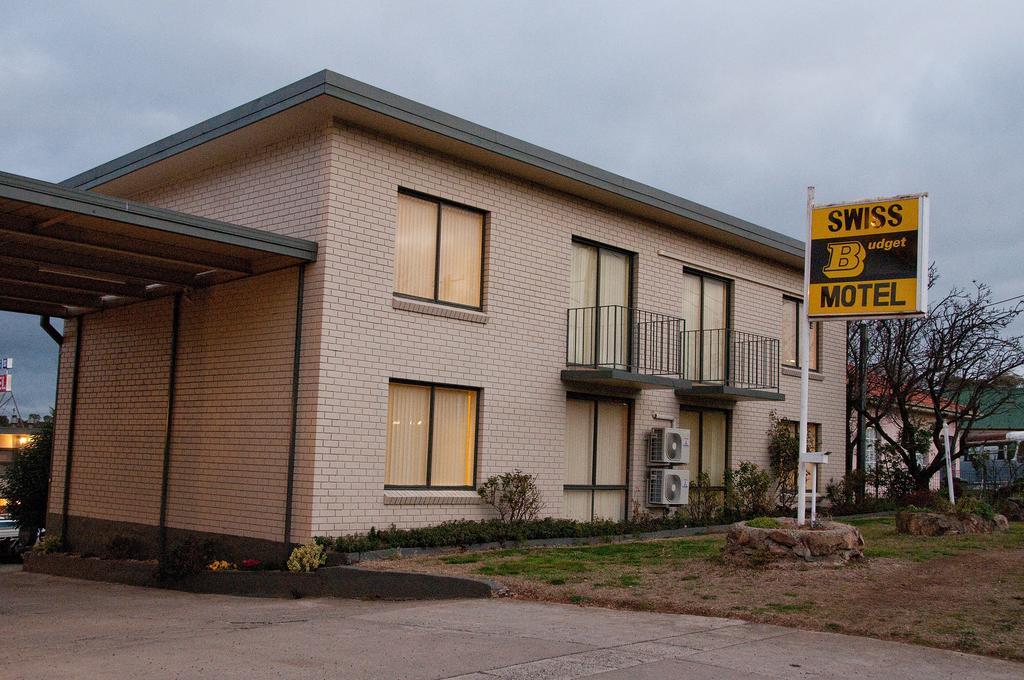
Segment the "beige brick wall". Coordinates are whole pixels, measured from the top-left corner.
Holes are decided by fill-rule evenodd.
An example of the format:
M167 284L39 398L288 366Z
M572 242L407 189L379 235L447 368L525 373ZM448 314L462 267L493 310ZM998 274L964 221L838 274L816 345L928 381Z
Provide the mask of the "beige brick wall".
M153 525L158 524L167 399L167 383L171 318L169 300L158 300L91 315L84 321L79 376L78 401L71 475L73 482L68 514ZM60 432L55 443L54 478L55 488L49 500L51 512L61 512L69 409L64 406L57 415ZM62 361L62 388L70 385L72 367L70 362ZM75 335L72 331L67 338L62 355L73 355Z
M298 130L288 138L263 148L257 148L226 163L199 169L194 173L134 195L130 198L155 205L313 241L321 241L326 219L328 123L309 130ZM320 340L324 314L323 304L324 270L318 261L307 267L305 282L293 517L293 533L298 538L309 536L313 504L314 447L318 425L318 392L320 361ZM281 511L272 504L261 515L257 514L248 520L252 524L283 522ZM288 381L278 387L286 392L290 385L291 349L289 344ZM321 255L331 250L330 244L321 242ZM290 293L294 297L294 285L289 285ZM280 527L276 525L273 531L278 536Z
M291 269L195 292L182 300L176 392L168 489L168 526L281 541L283 534L291 418L291 402L297 269Z
M569 299L570 242L575 234L637 253L638 308L679 315L681 262L658 254L665 250L695 266L735 273L733 323L735 329L780 337L783 291L799 292L803 273L569 196L341 124L331 137L332 177L327 238L334 246L320 258L328 277L321 394L331 407L323 410L317 459L315 533L333 534L385 525L411 526L462 517L489 516L482 506L433 501L422 493L417 505L395 504L382 489L388 378L403 378L483 387L477 480L516 467L537 475L545 493L548 513L560 514L564 466L565 388L558 376L564 365L565 310ZM392 294L396 193L399 186L488 210L484 324L397 309ZM821 422L825 448L843 452L843 324L827 324L822 339L822 380L811 383L811 421ZM744 459L767 465L765 433L771 408L786 418L798 415L799 379L787 376L781 382L788 399L782 403L748 402L734 405L731 456L734 466ZM645 471L641 454L645 431L658 424L651 414L677 412L680 403L671 392L650 390L636 397L632 474L634 499L641 498ZM843 463L839 454L821 478L841 475Z
M572 236L579 236L636 252L638 308L678 316L683 263L733 274L733 328L774 337L781 336L783 291L799 292L802 272L553 190L352 127L325 123L319 127L137 195L137 200L319 241L319 258L307 273L303 336L294 537L360 531L375 525L414 526L463 517L490 516L471 494L385 493L383 481L388 379L399 378L482 387L477 479L518 467L539 477L550 515L562 513L566 385L561 384ZM430 314L427 306L397 301L392 294L396 196L400 186L487 210L484 314ZM194 460L206 465L188 518L172 496L174 526L242 531L255 536L278 535L281 501L276 450L254 464L254 474L226 491L227 516L216 509L217 476L230 468L221 452L251 446L236 430L220 443L190 441L205 448ZM825 325L822 343L822 379L811 382L810 420L821 423L825 448L837 454L822 479L843 474L844 333L841 322ZM732 409L731 464L746 460L767 465L765 432L770 409L789 419L798 416L799 378L782 376L786 402L722 403ZM651 415L677 413L680 404L671 391L650 390L636 395L632 471L632 499L643 499L643 435L657 423ZM254 369L250 363L222 364L221 349L243 339L226 334L188 340L226 373L212 387L204 413L230 397L239 373ZM193 431L219 432L220 422L196 416ZM286 425L276 414L259 423L276 430ZM185 469L172 466L172 474L183 483ZM67 347L62 354L63 366L69 366ZM66 386L70 368L60 376Z
M294 268L187 294L181 300L176 388L168 488L168 526L272 540L282 540L291 418L291 387L297 272ZM155 526L159 523L173 304L169 297L85 316L83 325L69 515ZM49 512L61 513L70 410L70 390L76 326L71 323L62 350L61 393Z

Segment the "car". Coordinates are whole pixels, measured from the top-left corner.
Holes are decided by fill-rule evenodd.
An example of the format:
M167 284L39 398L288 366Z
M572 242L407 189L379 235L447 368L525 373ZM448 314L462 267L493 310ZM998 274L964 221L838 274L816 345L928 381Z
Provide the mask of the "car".
M19 529L16 522L11 518L4 516L0 516L0 540L10 538L17 539L19 535Z

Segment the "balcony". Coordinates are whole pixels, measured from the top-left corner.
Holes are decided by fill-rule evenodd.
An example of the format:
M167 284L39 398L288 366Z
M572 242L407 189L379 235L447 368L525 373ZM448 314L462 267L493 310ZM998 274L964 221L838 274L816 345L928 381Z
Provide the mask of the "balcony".
M637 390L642 389L679 389L689 387L682 375L684 321L678 318L616 305L567 309L566 344L566 369L561 372L562 380L568 383L599 385Z
M729 400L759 400L782 401L786 396L779 391L780 351L778 339L727 329L682 331L682 376L688 383L675 389L678 397L708 397Z

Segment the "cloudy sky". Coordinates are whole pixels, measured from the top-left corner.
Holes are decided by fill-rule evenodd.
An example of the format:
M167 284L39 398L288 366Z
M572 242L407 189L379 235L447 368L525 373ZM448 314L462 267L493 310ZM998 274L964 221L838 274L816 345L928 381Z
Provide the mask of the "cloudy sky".
M322 69L333 70L794 236L802 237L806 185L815 184L822 202L919 191L932 195L932 252L946 285L990 282L998 299L1024 293L1023 220L1016 202L1024 175L1024 2L640 2L271 2L91 2L3 3L0 10L0 169L56 182ZM56 348L31 317L0 313L0 354L17 357L16 390L23 411L44 413L52 401Z

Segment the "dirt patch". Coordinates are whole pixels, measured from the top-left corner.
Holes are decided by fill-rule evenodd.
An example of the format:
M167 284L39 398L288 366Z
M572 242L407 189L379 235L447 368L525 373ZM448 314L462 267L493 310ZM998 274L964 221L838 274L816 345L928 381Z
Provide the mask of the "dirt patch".
M972 539L898 537L891 519L860 526L867 543L868 560L826 569L797 565L783 569L738 568L723 561L719 555L724 537L711 536L600 546L495 551L366 563L363 567L390 570L415 571L493 579L506 586L511 597L617 608L728 617L819 630L897 640L1024 661L1024 527L1018 525L1000 538Z

